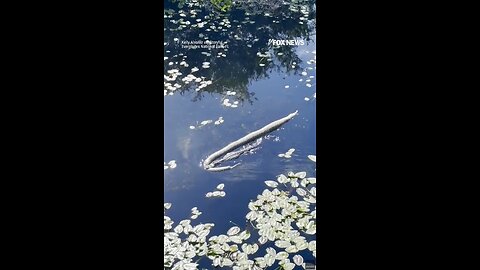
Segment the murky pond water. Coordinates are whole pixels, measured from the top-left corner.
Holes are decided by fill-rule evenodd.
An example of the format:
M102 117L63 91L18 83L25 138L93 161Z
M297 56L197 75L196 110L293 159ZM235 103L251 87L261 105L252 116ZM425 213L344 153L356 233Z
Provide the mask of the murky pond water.
M253 4L237 5L225 12L218 11L215 7L200 1L165 1L164 88L164 154L165 168L164 173L165 201L173 204L167 215L176 222L190 218L192 208L197 207L202 213L194 223L215 223L210 235L225 234L227 230L236 224L243 229L247 223L244 216L250 211L247 205L266 189L265 180L277 180L277 175L305 171L309 177L315 177L315 163L308 159L307 155L316 155L316 45L315 10L314 1L294 1L288 5L283 5L281 1L269 1L269 5L261 5L262 1L257 1ZM241 156L230 164L241 163L233 169L221 172L210 172L203 169L201 163L209 155L241 137L297 110L299 114L279 129L264 137L259 149L253 153ZM219 183L224 183L225 197L207 198L206 193L214 191ZM304 43L297 45L279 44L271 40L296 40ZM207 260L200 260L198 268L212 269ZM290 158L279 157L291 148L295 149ZM300 252L306 260L314 259L310 252Z

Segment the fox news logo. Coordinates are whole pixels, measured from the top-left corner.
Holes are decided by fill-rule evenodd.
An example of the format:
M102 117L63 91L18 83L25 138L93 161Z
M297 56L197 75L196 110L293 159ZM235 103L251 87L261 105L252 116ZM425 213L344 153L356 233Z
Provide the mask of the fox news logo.
M290 46L299 45L303 45L305 44L304 40L294 40L296 39L289 40L285 40L269 39L268 44L269 45L283 46L287 45Z

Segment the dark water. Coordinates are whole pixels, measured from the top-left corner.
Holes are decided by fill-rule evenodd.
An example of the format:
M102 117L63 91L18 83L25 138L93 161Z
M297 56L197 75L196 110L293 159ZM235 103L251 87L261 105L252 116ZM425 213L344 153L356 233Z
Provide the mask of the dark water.
M218 15L200 28L190 26L212 12L206 8L199 8L195 18L178 16L179 10L190 11L184 6L180 10L177 4L167 1L164 8L172 10L173 18L165 18L166 27L165 32L166 44L164 48L165 64L164 71L168 76L168 70L177 69L183 73L171 84L178 83L180 87L164 97L164 162L175 160L178 167L164 171L164 201L173 205L168 214L176 222L190 217L191 208L196 207L203 212L195 223L216 223L211 235L225 233L235 223L241 226L245 223L248 202L255 199L265 188L264 180L275 180L277 175L291 171L306 171L308 176L315 176L315 164L306 157L316 153L316 98L312 97L316 93L315 28L313 23L314 9L310 10L306 20L299 20L303 13L290 11L287 6L272 11L273 17L265 16L265 12L257 14L245 14L245 9L235 9L229 13ZM241 156L237 161L242 164L229 171L219 172L207 172L199 164L210 154L245 135L297 110L300 114L278 130L271 133L270 139L264 139L260 149L251 155ZM201 40L200 33L209 39L228 42L228 49L194 49L182 48L181 40ZM199 71L192 73L198 77L202 76L213 83L197 91L193 83L186 84L181 79L190 73L193 67L198 67ZM297 46L274 46L267 41L271 39L303 39L306 44ZM226 198L206 198L205 194L221 183L225 183ZM212 123L190 130L189 126L197 126L204 120L216 120L223 116L224 122L218 126ZM168 21L182 19L192 22L186 28L175 30L180 25ZM278 154L287 152L291 147L296 149L291 159L279 158ZM238 100L238 108L221 105L226 97L232 103ZM227 17L230 26L218 30L219 22ZM272 57L260 57L257 53L271 52ZM202 62L210 62L209 68L202 68ZM236 95L227 95L227 91L235 91ZM216 32L208 26L215 25ZM180 65L184 60L189 66ZM218 57L219 53L227 55Z

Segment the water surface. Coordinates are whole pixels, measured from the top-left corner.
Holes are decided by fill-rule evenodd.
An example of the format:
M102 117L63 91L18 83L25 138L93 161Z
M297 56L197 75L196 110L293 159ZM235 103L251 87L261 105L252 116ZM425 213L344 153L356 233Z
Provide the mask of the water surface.
M315 164L306 157L316 153L316 69L314 8L307 13L289 11L288 6L272 12L272 16L265 16L265 12L251 15L242 8L204 20L211 12L207 9L199 9L195 17L181 16L179 10L190 10L185 8L180 9L177 4L166 1L166 9L171 11L172 18L165 18L166 27L165 31L166 43L164 47L165 65L163 74L170 75L169 70L176 69L181 73L164 88L164 162L175 160L177 167L164 170L164 201L172 203L173 207L168 213L172 219L178 221L190 217L191 208L196 207L204 213L196 220L203 223L211 222L216 224L211 234L223 234L235 223L240 225L245 224L245 214L249 211L247 204L265 189L264 180L273 180L281 173L304 171L310 176L315 176ZM298 109L299 115L263 140L261 147L254 154L242 156L236 161L242 164L231 170L222 172L207 172L201 166L201 161L210 154L253 131ZM228 43L228 48L210 49L195 49L181 48L182 41L204 40L205 36L209 40L216 40ZM271 39L301 39L306 43L302 46L273 46L267 42ZM205 194L221 183L225 183L226 198L206 198ZM189 73L211 83L198 90L199 83L182 81ZM296 148L291 159L281 158L277 155L291 148ZM218 125L211 123L199 128L200 123L205 120L217 121L221 116L225 122ZM180 23L170 22L180 20L191 22L179 30ZM201 28L191 26L198 23L196 19L207 23ZM225 106L225 98L232 104L238 100L237 107ZM204 62L209 62L209 68L202 68ZM219 24L225 19L229 21L225 24ZM200 69L192 73L194 67ZM298 19L305 16L305 20Z

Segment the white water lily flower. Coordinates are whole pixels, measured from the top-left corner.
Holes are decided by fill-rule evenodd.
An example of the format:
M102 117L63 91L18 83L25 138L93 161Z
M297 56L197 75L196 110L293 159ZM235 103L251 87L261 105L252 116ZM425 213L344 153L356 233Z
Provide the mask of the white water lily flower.
M274 241L276 237L275 236L275 230L272 228L271 228L268 230L267 231L266 235L268 240L273 241Z
M306 178L311 184L315 184L316 182L316 178L314 177L309 177L311 178Z
M213 122L212 120L205 120L201 122L201 125L206 125Z
M302 179L306 177L306 172L302 171L304 172L299 172L293 175L296 177Z
M278 260L282 261L283 260L287 259L289 256L289 254L287 252L283 251L278 253L277 254L275 259Z
M296 244L296 247L299 251L304 250L308 248L308 244L305 240L304 242L300 242Z
M273 265L274 262L276 257L276 253L275 249L269 247L266 249L267 253L264 257L266 264L269 266Z
M307 87L311 87L312 85L308 83L306 85Z
M304 189L300 188L297 188L296 191L299 195L303 197L303 196L307 195L307 193Z
M283 266L283 270L293 270L295 266L295 264L288 261L289 262L286 262Z
M307 97L304 98L305 101L309 101L310 99Z
M306 178L305 178L301 180L300 185L303 187L307 187L308 183L309 185L309 180Z
M274 181L268 180L269 181L265 181L265 184L270 187L275 188L278 186L278 183Z
M183 231L185 234L189 234L193 229L193 227L189 224L185 226Z
M212 265L215 267L219 266L221 262L221 257L215 257L217 258L213 259L213 261Z
M313 240L309 242L308 245L308 249L313 252L316 251L316 240Z
M245 243L241 246L242 251L248 254L251 248L251 246Z
M223 117L219 117L219 118L216 122L215 120L215 125L218 125L224 122Z
M255 243L251 245L252 249L251 254L255 254L259 249L259 246Z
M263 257L257 257L259 258L255 258L256 263L257 263L261 270L262 269L263 269L267 267L265 260Z
M308 155L308 157L311 161L316 162L316 155Z
M316 233L316 224L315 226L314 221L310 221L306 226L305 229L306 227L306 231L305 233L312 235Z
M189 259L191 259L196 256L196 252L193 250L189 250L191 251L187 251L185 254L185 257ZM193 242L195 241L190 241Z
M170 203L164 203L164 208L168 210L169 209L171 208L172 204Z
M252 221L254 221L257 217L257 213L255 211L251 211L246 215L246 219Z
M278 154L278 157L285 157L285 154L281 153L282 154Z
M298 248L294 245L292 245L288 247L284 250L289 253L294 253L298 252Z
M291 87L289 85L285 85L285 88L289 89L287 88Z
M295 188L299 187L299 184L297 179L295 178L296 179L291 179L291 185L294 189Z
M304 197L304 200L307 202L312 203L316 203L316 198L312 196L306 196L308 197Z
M183 265L183 269L186 270L196 270L198 265L197 263L187 263Z
M238 246L236 245L230 245L232 246L225 245L229 247L226 249L230 252L237 252L238 250Z
M236 235L232 236L228 239L232 242L239 244L243 243L242 238L239 236Z
M216 187L218 190L223 190L223 189L225 185L222 183L220 184Z
M261 236L258 240L261 245L265 244L268 240L265 236Z
M282 240L278 240L276 241L275 242L275 246L279 247L280 248L286 248L292 244L288 241Z
M230 106L233 104L229 103L229 99L224 99L222 104L225 106Z
M246 239L250 238L251 235L249 231L242 231L239 235L239 237L243 240L248 240Z
M233 226L235 227L231 227L227 232L227 235L232 236L238 234L240 232L240 228L237 226Z
M223 191L220 191L219 194L220 197L225 197L226 195L227 194Z
M212 192L208 192L208 194L207 192L205 196L208 198L212 197L213 195L213 193Z
M291 180L284 175L282 174L279 176L278 176L277 180L278 182L284 184L282 183L287 183Z
M182 232L183 230L183 229L182 225L178 225L174 228L174 232L178 234Z
M282 190L284 186L280 188L266 189L253 201L247 204L250 211L246 214L247 218L258 231L260 244L265 244L269 241L275 242L275 246L286 246L277 255L274 249L269 249L264 257L248 259L248 254L254 254L258 249L258 245L249 245L244 241L250 236L250 232L245 230L233 235L222 235L210 237L208 243L206 238L214 224L203 224L192 227L191 220L182 220L176 231L187 234L187 239L181 239L178 234L173 231L164 233L165 245L164 264L167 268L180 270L184 264L192 261L190 257L194 254L200 257L205 256L212 260L214 266L223 265L223 257L232 261L232 265L226 266L230 269L243 270L251 269L260 270L274 264L274 260L280 260L279 265L284 269L292 269L304 259L296 256L292 263L290 262L288 253L294 254L302 250L316 249L315 242L307 242L304 234L316 235L316 225L314 219L316 215L316 197L311 195L316 194L316 190L314 186L307 190L310 181L316 183L316 178L306 178L298 173L288 172L289 179L284 175L278 175L277 181L287 183L291 181L286 190ZM302 188L297 191L301 194L308 191L306 198L298 197L286 191L291 187L298 186L298 182L302 182ZM164 230L171 230L173 221L164 215ZM192 208L192 214L199 215L198 207ZM229 242L237 243L241 248L234 244L230 245ZM315 250L312 255L316 257ZM296 225L297 230L292 227ZM304 261L301 265L305 266Z
M225 257L220 265L223 267L224 266L232 266L233 264L233 263L230 259L226 258Z

